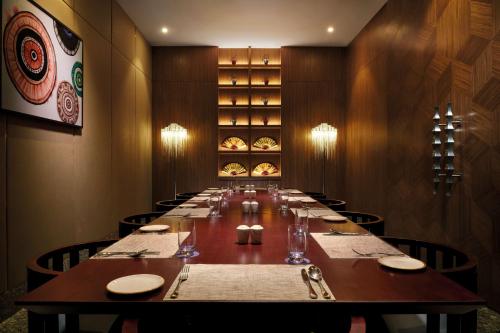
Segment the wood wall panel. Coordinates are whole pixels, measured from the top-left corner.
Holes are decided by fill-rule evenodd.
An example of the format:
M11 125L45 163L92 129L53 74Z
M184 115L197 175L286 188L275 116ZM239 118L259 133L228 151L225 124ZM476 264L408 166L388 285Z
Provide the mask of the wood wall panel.
M117 221L134 207L133 212L150 209L151 204L150 163L151 143L149 139L151 131L147 120L151 113L151 79L144 73L147 69L124 57L110 41L112 19L111 12L112 0L88 1L38 0L39 4L76 32L84 41L85 82L84 87L84 126L81 130L1 110L0 121L1 146L0 151L0 207L2 215L0 219L0 266L8 262L8 267L1 267L0 288L17 286L25 281L25 264L28 259L53 248L76 242L84 242L104 237L117 229ZM135 26L128 19L123 19L116 26L129 33L120 40L120 47L132 50L131 59L139 59L142 64L150 63L148 47L143 43L144 50L136 54L137 35ZM130 174L124 175L122 165L134 165ZM126 135L125 130L130 131L135 139L124 143ZM125 190L121 193L113 188L113 184ZM120 177L120 184L112 177L113 173ZM132 193L130 201L122 200L122 195L127 198ZM123 148L123 143L134 148ZM116 127L126 123L122 129ZM1 175L6 169L6 177ZM117 125L111 125L117 119Z
M173 198L174 160L165 155L162 149L160 137L161 129L171 123L176 122L187 129L189 137L187 147L184 155L176 160L177 192L186 192L197 191L217 184L217 47L154 47L153 53L153 201Z
M495 47L499 24L498 1L446 0L389 0L385 7L378 13L349 46L349 68L347 82L347 154L346 189L367 189L348 191L346 196L352 208L376 212L386 217L387 234L447 243L462 249L479 259L479 290L493 308L500 309L500 264L497 259L500 254L500 147L499 143L500 117L500 83L494 60L500 57L499 49ZM432 180L431 135L433 107L439 104L443 114L447 101L452 101L454 114L464 119L464 125L456 134L456 169L464 174L463 179L454 186L451 198L446 197L443 188L434 197Z
M173 198L173 161L162 154L160 142L160 129L172 122L177 122L188 129L190 137L186 155L178 160L178 192L198 191L210 185L219 184L217 177L217 48L203 47L154 47L153 53L153 200ZM315 159L311 148L309 135L311 128L322 122L328 122L335 125L339 130L337 158L328 162L327 168L328 180L328 193L332 196L343 197L345 132L344 125L345 86L344 82L345 50L330 48L282 48L282 100L283 106L282 117L282 186L300 187L306 190L321 191L321 161ZM268 181L253 181L256 185L265 186Z
M322 157L316 157L313 150L310 134L311 129L324 121L338 129L337 149L335 157L326 163L326 183L325 191L330 198L343 198L344 194L345 138L345 50L341 48L312 48L284 47L282 51L282 98L283 102L282 121L282 186L296 188L308 191L322 191Z

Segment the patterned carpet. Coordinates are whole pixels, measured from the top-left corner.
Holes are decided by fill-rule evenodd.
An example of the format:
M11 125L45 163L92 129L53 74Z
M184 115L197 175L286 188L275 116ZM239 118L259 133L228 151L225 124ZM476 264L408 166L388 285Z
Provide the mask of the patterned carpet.
M478 311L478 333L500 333L500 314L488 308L484 308ZM0 333L27 333L27 314L25 310L20 310L0 324ZM86 331L88 332L106 332L104 331L91 330L93 331Z

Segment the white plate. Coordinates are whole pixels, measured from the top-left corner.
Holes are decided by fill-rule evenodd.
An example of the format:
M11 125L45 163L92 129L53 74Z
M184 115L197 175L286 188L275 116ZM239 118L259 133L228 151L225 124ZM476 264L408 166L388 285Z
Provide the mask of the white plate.
M335 222L342 222L347 220L347 217L339 215L325 215L321 217L326 221Z
M136 274L122 277L113 280L106 285L106 289L110 292L117 294L126 294L126 295L143 293L154 290L160 287L164 284L164 280L161 276L150 274Z
M167 225L147 225L140 228L139 229L140 231L145 232L156 232L165 231L171 227Z
M206 189L210 190L217 190L220 188L211 187Z
M193 208L197 207L197 205L195 204L184 203L186 204L181 204L177 207L184 208Z
M378 262L383 266L395 269L406 270L417 270L422 269L426 267L425 263L419 260L410 257L394 256L387 256L385 257L378 258Z
M201 193L196 196L209 196L212 194L208 193Z
M291 194L302 194L302 192L297 190L284 190Z
M317 200L310 198L306 199L301 199L300 201L304 203L313 203L317 202Z

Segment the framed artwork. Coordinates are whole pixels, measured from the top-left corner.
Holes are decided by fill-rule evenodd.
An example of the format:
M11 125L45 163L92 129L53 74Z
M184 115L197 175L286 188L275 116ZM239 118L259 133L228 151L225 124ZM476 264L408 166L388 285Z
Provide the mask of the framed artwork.
M21 113L83 128L83 42L77 35L35 3L27 0L2 0L2 16L1 105L2 109Z

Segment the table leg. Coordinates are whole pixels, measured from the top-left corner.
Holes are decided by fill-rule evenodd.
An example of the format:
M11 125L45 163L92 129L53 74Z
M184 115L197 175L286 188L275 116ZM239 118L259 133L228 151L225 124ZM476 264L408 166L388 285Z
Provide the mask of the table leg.
M440 315L438 314L427 314L427 318L426 333L439 333L440 329Z
M447 315L447 331L451 333L459 332L460 333L477 333L477 311L472 311L462 315Z

